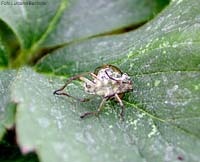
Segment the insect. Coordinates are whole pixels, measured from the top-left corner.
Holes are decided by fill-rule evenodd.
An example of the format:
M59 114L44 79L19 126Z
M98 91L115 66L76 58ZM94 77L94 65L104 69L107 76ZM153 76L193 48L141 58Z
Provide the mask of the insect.
M76 100L81 102L85 102L91 100L88 98L77 98L63 91L69 83L73 81L74 80L80 80L84 82L84 84L83 84L85 92L94 95L101 96L102 100L97 111L89 112L87 112L81 115L80 118L83 118L89 115L98 115L99 113L103 108L104 103L108 100L110 99L114 99L119 102L121 109L120 115L122 120L124 120L125 107L121 99L124 95L127 92L132 91L133 87L133 84L131 79L126 73L122 73L120 69L115 66L107 64L96 68L94 72L95 73L90 72L82 73L84 74L77 75L70 78L68 80L60 89L56 90L55 90L53 94L60 95L62 95L70 97ZM89 76L93 79L91 80L83 76Z

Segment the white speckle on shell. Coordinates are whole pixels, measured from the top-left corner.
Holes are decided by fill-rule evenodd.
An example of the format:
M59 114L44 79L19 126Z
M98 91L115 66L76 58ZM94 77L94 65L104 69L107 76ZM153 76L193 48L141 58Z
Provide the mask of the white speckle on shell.
M115 94L122 93L123 93L131 89L132 89L132 82L130 81L130 77L125 73L121 74L120 72L116 71L111 68L107 67L109 68L104 68L100 69L93 81L89 81L88 79L84 79L85 83L84 84L85 92L89 93L90 94L95 94L97 95L106 97L107 96L111 96Z

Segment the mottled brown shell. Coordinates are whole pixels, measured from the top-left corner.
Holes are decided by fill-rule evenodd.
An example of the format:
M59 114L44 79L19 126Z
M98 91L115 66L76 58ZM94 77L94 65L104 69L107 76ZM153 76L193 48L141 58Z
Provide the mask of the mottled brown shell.
M105 65L100 66L95 69L94 73L96 76L101 69L110 68L114 71L120 73L122 76L122 73L120 69L115 66L107 64L103 64Z
M121 70L115 66L109 64L105 64L101 66L100 66L95 69L94 73L96 76L101 69L110 68L114 71L120 73L122 75L123 74ZM122 98L124 97L125 93L126 92L118 94L119 97Z

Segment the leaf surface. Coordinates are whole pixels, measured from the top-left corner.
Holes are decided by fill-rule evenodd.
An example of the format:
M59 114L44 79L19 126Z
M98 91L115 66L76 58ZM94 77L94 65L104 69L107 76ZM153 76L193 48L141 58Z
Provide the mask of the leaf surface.
M99 162L130 161L144 162L167 161L179 161L198 162L200 157L200 128L199 124L200 116L200 35L200 15L199 0L173 0L165 10L150 22L137 30L125 34L113 35L91 39L90 37L112 32L130 25L136 25L149 19L153 12L158 12L160 1L152 1L151 5L144 7L144 5L150 1L110 1L106 3L99 1L92 6L93 1L65 1L51 1L45 6L12 5L0 6L0 17L15 33L21 45L22 52L17 59L23 60L24 56L33 54L42 47L55 46L59 44L70 43L41 59L35 67L38 72L46 73L50 75L39 74L29 67L22 67L15 78L15 71L5 71L0 73L0 106L0 138L4 133L6 128L13 126L15 107L11 104L11 100L18 103L16 117L16 123L17 141L23 153L34 151L38 154L40 161L45 162L66 161L95 161ZM108 101L99 117L91 116L83 120L78 117L83 113L89 111L93 111L97 109L101 99L97 97L86 103L79 103L70 98L61 96L53 96L53 91L61 87L68 77L82 72L91 71L103 64L113 64L131 76L134 84L134 89L131 93L127 93L123 99L126 109L125 122L120 122L119 117L120 107L115 101ZM80 97L86 96L79 81L75 81L66 88L72 95ZM135 15L136 9L140 11L138 15ZM7 65L4 60L2 66ZM138 6L133 5L137 2ZM79 42L74 43L77 39Z
M15 111L15 107L14 103L11 102L10 89L10 85L13 81L15 77L16 73L16 72L12 70L9 70L5 71L0 71L0 139L2 138L6 130L6 128L10 128L12 127L14 123Z
M3 34L1 30L0 31L0 67L2 68L7 66L8 64L8 50L3 40Z
M115 32L126 27L134 26L136 27L142 24L151 18L155 15L167 4L168 4L168 0L161 1L159 0L122 0L124 1L118 0L96 0L95 3L91 0L69 0L68 5L68 9L62 14L61 21L57 24L56 28L49 36L45 41L44 44L49 45L61 44L62 43L71 42L85 38L105 33L110 33Z
M34 51L38 49L42 46L54 46L77 40L91 36L96 35L130 26L131 25L137 25L144 22L148 20L155 14L159 12L168 2L168 0L163 1L151 0L144 0L140 1L136 0L126 0L122 1L118 0L111 0L107 1L103 0L92 1L84 0L50 0L47 2L38 2L40 1L26 2L29 3L34 3L29 5L20 5L22 2L14 0L10 2L5 1L1 2L0 9L0 18L10 26L18 38L23 49L30 49Z
M48 78L27 68L21 70L14 85L13 98L19 102L17 122L17 127L18 139L22 149L25 152L36 149L42 161L94 161L136 161L140 162L147 161L180 161L180 160L197 162L199 159L200 136L199 135L200 129L199 125L200 115L199 107L200 103L200 50L199 46L200 22L200 10L198 6L198 1L172 1L170 5L155 19L140 29L123 35L103 37L85 41L67 46L58 50L53 54L42 59L35 68L39 71L51 74ZM120 108L115 102L108 102L105 106L105 110L100 114L99 118L92 117L82 120L78 116L84 112L96 110L100 101L98 97L87 103L78 103L70 98L59 96L53 96L52 92L60 87L64 84L63 77L57 78L52 74L58 74L62 76L74 75L86 71L91 71L96 67L105 63L114 64L130 75L134 83L134 88L133 92L126 95L123 101L126 106L126 114L124 123L120 123L118 116ZM78 81L69 85L68 90L71 94L81 97L85 95Z
M53 0L38 2L40 1L19 1L16 0L12 1L2 1L0 7L0 19L13 31L16 36L16 39L19 45L19 51L15 51L14 58L12 58L10 65L15 68L25 64L33 64L42 54L46 50L50 50L69 43L74 42L103 34L122 32L126 27L134 26L136 27L142 24L151 18L156 14L166 5L167 5L169 0L162 1L152 0L144 0L140 1L136 0L126 0L122 1L118 0L113 0L105 1L99 0L95 1L81 0Z
M53 91L63 83L57 79L52 77L48 78L41 75L37 74L29 69L22 69L18 74L16 81L14 85L13 98L19 103L17 117L17 125L18 141L21 146L22 151L25 153L32 150L37 150L42 161L47 161L51 162L58 161L99 161L99 162L104 160L109 161L123 160L124 159L129 161L131 160L140 161L140 156L135 146L128 143L128 139L124 138L127 134L123 132L123 128L118 127L118 118L114 116L114 113L107 113L103 118L99 119L95 117L92 117L88 120L81 120L79 115L85 111L94 110L98 105L98 100L94 100L93 102L84 104L77 103L68 98L56 97L53 95ZM71 91L75 92L79 91L80 96L81 92L76 85L71 85Z

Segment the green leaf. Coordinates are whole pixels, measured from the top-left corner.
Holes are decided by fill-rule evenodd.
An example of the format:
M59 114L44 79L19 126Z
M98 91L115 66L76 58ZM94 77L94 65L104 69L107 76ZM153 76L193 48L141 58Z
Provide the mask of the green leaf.
M7 52L5 48L6 48L2 42L1 40L1 36L0 38L0 66L1 68L7 66L8 64L8 60L6 52L7 54Z
M51 33L44 43L46 46L58 44L62 44L67 42L71 42L85 38L98 35L100 34L116 32L121 29L126 27L133 26L137 27L137 26L142 24L151 18L159 12L169 1L167 0L162 1L152 0L144 0L140 1L136 0L122 0L124 1L116 0L103 1L101 0L92 1L84 0L69 0L68 7L63 14L60 21L57 25L55 30Z
M16 128L17 127L18 142L20 143L23 152L27 152L31 150L36 150L39 154L39 158L43 161L53 162L58 161L114 161L123 160L128 161L132 160L137 161L141 161L140 154L136 146L130 143L132 136L130 138L121 124L119 127L117 112L110 113L107 110L107 115L103 113L100 119L93 117L89 119L83 120L80 119L79 115L85 111L95 110L98 105L96 98L92 103L83 104L77 103L69 98L57 97L53 96L53 91L63 84L57 79L50 77L49 78L35 73L29 69L22 69L18 74L17 79L14 85L13 99L19 103L18 108ZM79 87L75 85L71 85L71 92L78 92Z
M98 106L99 99L95 99L89 103L78 103L67 97L59 97L53 96L52 92L64 83L53 77L46 77L36 73L29 69L22 69L18 74L17 79L14 84L13 99L19 103L16 123L18 139L21 149L25 153L35 149L38 152L39 158L43 161L53 162L58 160L61 161L100 161L145 161L146 158L149 161L163 161L165 160L174 161L180 158L186 159L189 161L198 161L199 157L199 149L200 144L198 131L198 127L193 120L197 123L198 119L198 108L191 113L191 109L195 108L195 102L198 102L198 96L193 89L193 84L189 86L191 93L189 97L185 99L183 104L178 97L185 97L185 89L181 90L171 86L173 80L167 80L163 86L163 80L159 87L165 87L166 94L160 97L166 97L165 102L146 101L142 101L142 97L147 95L149 100L151 99L158 100L159 96L154 96L154 93L158 93L161 88L153 87L148 91L146 89L148 84L144 84L144 87L139 87L139 81L150 83L148 79L142 78L135 83L136 88L132 95L124 102L126 105L126 123L120 123L118 118L119 106L110 104L106 106L106 110L101 113L98 119L95 116L82 120L78 116L84 112L95 110ZM82 96L79 85L71 84L68 90L73 94ZM190 74L187 78L193 80L194 83L199 81L199 75ZM140 105L130 101L136 93L141 102ZM159 104L162 110L171 115L163 114L159 117L157 113ZM184 79L175 84L186 84ZM182 115L182 118L177 117L176 115ZM150 80L155 84L153 79ZM186 76L178 76L180 78Z
M6 131L4 126L2 125L0 125L0 138L1 140L5 132Z
M150 19L153 15L157 13L167 4L169 0L162 2L155 0L145 0L141 1L133 0L118 1L110 0L108 3L101 0L95 1L79 0L73 1L75 0L61 0L59 1L51 0L47 2L37 2L33 1L21 2L15 0L13 1L2 1L0 7L0 19L8 25L13 31L15 33L20 45L20 50L16 54L16 58L12 60L11 67L18 67L24 64L31 63L35 61L34 59L40 57L40 53L44 47L53 48L60 45L79 40L96 35L114 32L130 25L137 26Z
M13 82L16 72L12 70L2 71L0 73L0 140L3 136L6 128L10 128L12 127L14 123L15 109L15 104L13 103L11 103L10 88L10 84Z
M36 67L37 71L62 75L86 71L90 71L96 67L107 63L111 63L121 67L121 69L128 72L132 75L137 75L162 71L195 71L200 69L199 62L200 62L199 55L199 43L200 39L199 20L199 15L200 9L197 7L198 1L194 1L190 6L188 1L184 1L173 2L156 19L142 27L139 30L115 36L109 36L87 40L80 43L72 44L54 52L50 55L48 55L41 60Z
M5 69L10 67L11 63L13 58L15 58L19 49L19 43L12 31L4 22L0 21L0 68L4 68Z
M17 140L23 153L31 151L36 151L39 157L42 162L69 161L110 161L134 161L141 162L146 161L150 162L161 161L191 161L195 162L199 161L200 156L200 127L198 123L200 118L200 113L199 109L200 101L200 50L199 45L200 35L199 21L200 15L199 0L193 0L189 1L185 0L174 0L159 16L149 23L137 30L126 34L90 39L77 43L69 44L44 58L38 64L35 69L41 72L50 73L50 77L39 74L28 68L22 68L18 73L15 81L12 85L12 100L18 102L16 124ZM98 66L105 63L114 64L130 75L134 83L134 91L126 95L123 101L126 107L125 123L121 123L118 116L120 109L118 104L113 101L108 101L103 112L100 114L99 118L92 116L83 120L78 117L83 113L96 110L100 101L98 97L87 103L79 103L68 97L54 96L53 91L61 87L65 82L62 77L57 77L53 74L58 74L62 76L67 76L86 71L92 71ZM81 97L85 95L79 82L74 82L68 86L67 90L73 95ZM50 44L50 40L51 27L34 47L38 49L40 45L46 41ZM61 36L55 38L55 41L64 38ZM49 34L49 40L46 39ZM63 33L59 31L55 33Z
M16 53L16 58L11 62L12 67L18 67L23 64L27 64L30 60L36 53L47 36L54 28L66 6L66 0L61 1L56 1L52 0L47 2L31 1L19 1L13 0L15 1L2 1L0 7L0 19L8 25L13 31L15 33L20 45L20 51Z
M56 45L61 44L79 39L90 36L112 31L124 27L131 25L143 23L145 21L146 21L155 14L159 12L168 2L167 0L161 2L156 0L142 0L144 1L131 0L119 1L111 0L108 2L99 0L94 2L95 1L79 0L59 0L61 1L50 0L47 2L38 2L38 4L34 1L28 3L36 3L31 5L20 5L21 2L15 0L11 2L7 1L2 1L0 7L0 18L10 26L16 34L20 42L23 49L27 49L31 48L34 50L45 44L45 46Z
M42 37L49 29L51 23L53 19L56 14L57 10L59 10L59 5L62 4L61 1L54 1L52 0L45 3L44 2L39 5L24 5L16 4L21 2L15 0L13 1L2 1L0 7L0 18L10 26L18 38L22 47L22 49L27 49L34 45L37 41L39 41ZM36 3L35 1L31 3Z
M100 121L90 118L83 121L92 123L90 136L98 146L102 144L97 141L102 138L95 134L102 134L104 138L101 143L106 141L110 145L106 147L110 156L112 156L112 148L114 139L118 139L117 143L121 143L116 148L117 155L122 156L118 151L127 152L125 158L119 158L118 161L129 161L129 157L136 158L141 158L134 161L142 161L146 159L148 161L176 161L180 160L191 161L199 161L199 156L200 138L199 134L200 130L199 122L200 118L200 113L199 109L200 101L200 50L199 46L200 38L200 30L199 26L200 22L200 8L198 7L199 1L190 1L182 0L178 1L172 1L170 5L153 21L136 31L121 35L94 39L67 46L42 59L36 67L38 71L52 74L67 75L73 75L85 71L91 71L96 67L105 63L114 64L118 66L124 71L130 74L134 82L134 91L123 100L127 107L126 118L126 128L119 129L116 125L117 120L114 116L110 114L106 117L105 112L101 113ZM94 125L101 122L105 130L95 129ZM79 112L84 106L77 105L73 110ZM117 161L113 158L103 158L99 161L105 160L107 161ZM108 130L111 126L114 136L105 136L110 133ZM135 156L130 154L126 149L130 150L134 149ZM122 138L123 135L117 135L122 130L126 139ZM98 105L93 106L87 105L88 109L98 107ZM59 101L60 107L66 107L65 104ZM87 137L83 137L84 144L87 140ZM85 151L91 145L88 145L84 147ZM64 118L70 118L70 125L73 120L68 116ZM86 125L81 128L86 130ZM75 90L74 94L80 94ZM74 141L76 141L76 135L74 135ZM97 155L90 155L94 158ZM94 146L92 150L96 150Z
M7 56L8 51L7 46L6 48L4 41L3 43L2 32L0 29L0 68L8 66L8 54Z

